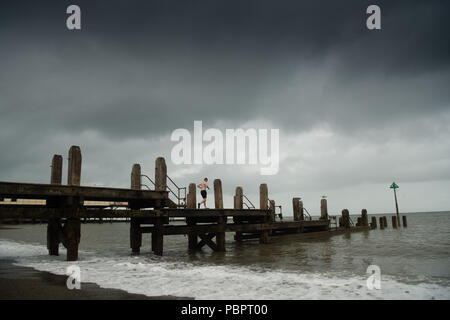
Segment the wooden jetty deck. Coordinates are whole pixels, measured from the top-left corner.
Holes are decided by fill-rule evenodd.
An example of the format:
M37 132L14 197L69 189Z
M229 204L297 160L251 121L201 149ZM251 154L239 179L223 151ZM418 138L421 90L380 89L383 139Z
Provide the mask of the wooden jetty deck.
M68 185L62 185L62 156L58 155L53 156L50 184L43 184L8 182L0 182L0 198L29 199L37 199L46 200L44 205L0 205L0 219L38 219L47 221L47 245L50 255L58 255L60 242L67 248L67 260L73 261L78 259L78 247L81 235L80 220L84 218L130 218L130 246L133 253L139 253L142 245L142 234L151 233L151 241L152 251L158 255L163 255L164 236L184 234L188 236L188 250L195 251L207 246L216 251L225 251L225 232L235 232L234 240L239 241L257 238L261 244L269 242L270 237L286 234L327 231L330 226L330 220L328 215L326 199L321 199L321 215L319 219L313 220L305 214L302 201L298 198L293 198L294 221L277 221L275 201L269 199L267 184L260 184L260 208L244 208L246 198L241 187L237 187L234 198L234 208L223 208L222 183L220 179L214 179L214 209L197 209L196 184L191 183L188 189L178 187L168 175L164 158L157 158L155 164L155 175L154 180L142 174L140 164L134 164L131 173L131 189L81 186L81 152L79 147L72 146L69 151ZM122 208L112 208L85 205L85 201L108 201L124 203ZM340 225L345 228L350 228L350 218L344 209ZM154 190L142 190L144 176L153 184ZM368 228L367 211L362 216L361 225ZM176 197L174 202L169 197L169 193ZM173 224L173 218L180 220ZM173 183L172 187L168 187L168 182Z

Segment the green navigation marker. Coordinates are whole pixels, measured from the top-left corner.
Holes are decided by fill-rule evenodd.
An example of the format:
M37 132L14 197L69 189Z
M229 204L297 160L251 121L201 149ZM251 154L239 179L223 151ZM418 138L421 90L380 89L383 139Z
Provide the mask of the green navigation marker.
M393 182L390 187L390 188L394 190L394 194L396 210L397 221L399 228L401 225L400 223L399 212L397 198L396 193L396 189L400 187L394 182Z
M396 189L400 187L394 182L393 182L390 187L392 189Z

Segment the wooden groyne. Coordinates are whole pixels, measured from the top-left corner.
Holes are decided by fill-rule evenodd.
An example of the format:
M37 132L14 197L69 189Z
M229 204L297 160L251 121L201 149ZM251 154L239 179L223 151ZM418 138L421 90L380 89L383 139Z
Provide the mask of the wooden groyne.
M69 149L67 185L62 185L63 159L61 155L55 155L52 160L50 179L50 184L44 184L9 182L0 182L0 198L25 199L42 199L42 204L24 205L18 204L0 205L0 219L35 219L47 222L47 245L50 255L58 255L61 242L67 249L67 261L78 260L78 248L81 237L81 221L87 219L128 219L130 223L130 248L133 253L138 254L143 243L142 234L151 233L151 249L157 255L163 255L164 237L171 235L188 235L188 250L193 251L199 250L206 246L215 251L225 251L225 232L233 232L235 241L258 239L261 244L269 243L271 237L287 234L330 231L330 219L334 219L336 225L334 231L365 230L377 228L374 216L369 226L367 210L363 209L356 225L351 221L348 210L344 209L341 217L329 217L328 212L327 201L324 197L320 202L320 217L316 220L312 219L300 198L293 198L293 221L282 221L281 205L277 207L274 200L269 198L269 190L267 184L261 184L259 188L259 208L257 209L245 195L241 186L236 187L232 208L224 208L222 188L222 181L218 179L213 180L214 198L214 209L198 209L196 184L192 183L187 188L178 186L167 174L167 167L164 158L160 157L155 160L155 174L153 179L142 173L140 164L133 164L131 171L130 189L102 187L81 186L81 177L82 155L79 147L73 146ZM85 205L89 201L103 201L123 204L119 206L95 206ZM143 184L143 177L148 184ZM278 207L280 212L276 213Z

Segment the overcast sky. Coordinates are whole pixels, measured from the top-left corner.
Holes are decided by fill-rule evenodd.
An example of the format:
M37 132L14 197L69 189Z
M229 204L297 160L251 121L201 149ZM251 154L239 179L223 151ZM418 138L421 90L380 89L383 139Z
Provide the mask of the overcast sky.
M355 213L366 207L370 213L391 212L395 209L390 183L394 180L399 186L399 207L404 212L450 209L450 40L448 34L450 5L449 1L303 1L263 0L59 1L1 1L0 9L0 181L49 182L51 155L61 153L66 161L70 145L80 145L83 155L82 184L129 187L132 163L140 163L144 173L154 176L154 159L159 155L166 158L169 174L180 186L199 181L205 176L222 179L225 204L231 206L235 187L240 185L252 201L257 205L259 183L268 183L269 197L282 205L286 215L292 215L291 197L301 196L308 211L318 214L321 195L328 195L329 214L338 214L344 207ZM170 159L172 131L178 128L193 130L194 120L202 120L204 129L275 128L280 130L280 170L276 176L260 176L258 166L175 166ZM66 7L71 4L80 5L82 30L71 31L66 28ZM366 9L372 3L381 7L381 30L367 30Z

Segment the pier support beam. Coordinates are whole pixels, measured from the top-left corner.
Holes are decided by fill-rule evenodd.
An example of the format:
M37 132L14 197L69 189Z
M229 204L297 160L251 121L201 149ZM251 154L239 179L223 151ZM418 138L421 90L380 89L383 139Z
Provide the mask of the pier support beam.
M157 255L162 256L163 254L163 227L164 221L160 218L156 219L154 229L152 233L152 250L156 256Z
M377 227L377 221L376 217L373 217L372 215L371 220L371 226L370 224L371 229L376 229Z
M234 209L243 209L243 188L239 186L235 188L234 205ZM239 232L239 231L235 233L235 238L234 236L235 241L240 242L242 242L242 232ZM235 223L240 221L240 220L233 217L233 220Z
M214 190L215 208L218 209L223 209L223 199L222 188L222 184L220 179L215 179L214 182Z
M328 219L327 203L327 199L323 198L322 197L320 204L321 214L320 218L321 220L325 220Z
M345 228L350 228L350 223L349 210L347 209L343 209L342 212L342 226Z
M158 191L165 191L167 187L167 168L164 157L158 157L155 162L155 190Z
M271 213L271 217L272 221L275 221L276 213L276 209L275 202L274 200L270 200L269 203L269 209Z
M368 227L367 226L369 225L368 220L368 216L367 211L366 209L362 209L361 214L361 218L362 226Z
M78 260L78 249L81 233L81 225L80 218L78 218L78 207L83 204L83 199L76 197L70 197L65 204L73 210L73 217L67 219L63 228L63 241L66 245L67 251L67 261L74 261ZM82 156L80 147L76 146L72 146L69 150L68 169L68 185L80 186L81 182L81 178Z
M188 191L186 203L186 208L191 209L195 209L197 205L196 196L196 184L194 183L190 183L188 189ZM192 232L188 234L188 247L189 251L195 251L197 248L198 240L198 236L194 233ZM186 218L186 222L188 226L195 226L196 223L191 220L192 219Z
M61 222L59 218L50 218L48 222L47 229L47 247L50 255L59 256L59 248L61 232L62 232ZM50 182L51 184L60 185L62 184L62 175L63 159L61 155L54 155L52 160L51 169L51 175ZM58 205L50 200L51 201L47 201L47 206L53 207Z
M407 218L404 214L404 216L402 216L403 222L403 227L407 227Z
M380 217L379 220L380 226L380 230L383 230L385 228L384 221L383 217Z
M138 218L131 218L130 221L130 245L133 254L139 254L140 252L140 248L142 245L142 234L140 228L140 223Z
M293 198L293 215L294 221L302 221L303 219L303 210L304 212L303 206L303 202L299 199L301 198Z
M78 248L80 240L81 223L79 218L68 218L64 226L64 231L67 241L67 261L78 261Z
M216 237L216 241L217 251L225 252L225 229L227 221L226 222L226 217L221 217L219 218L218 219L218 224L220 227L221 231L217 232ZM214 186L215 208L217 209L223 209L223 201L222 184L220 179L215 179L214 182Z
M140 228L140 220L137 218L130 218L130 246L133 254L140 254L140 248L142 245L142 234ZM132 190L141 190L142 184L141 168L140 164L135 164L132 166L131 177L131 181L130 186ZM133 203L129 206L134 208Z
M82 157L80 149L80 147L76 146L72 146L69 150L68 169L68 179L67 183L68 185L72 185L79 186L81 182L81 171Z
M132 166L131 179L131 189L134 190L141 190L142 183L141 168L140 164L135 164Z
M236 187L234 199L234 209L243 209L243 188L239 186L237 187Z
M52 218L48 220L47 231L47 246L49 253L49 255L53 255L58 256L59 254L60 235L62 230L61 223L59 218Z
M392 216L392 226L395 230L397 227L397 218L396 216Z

